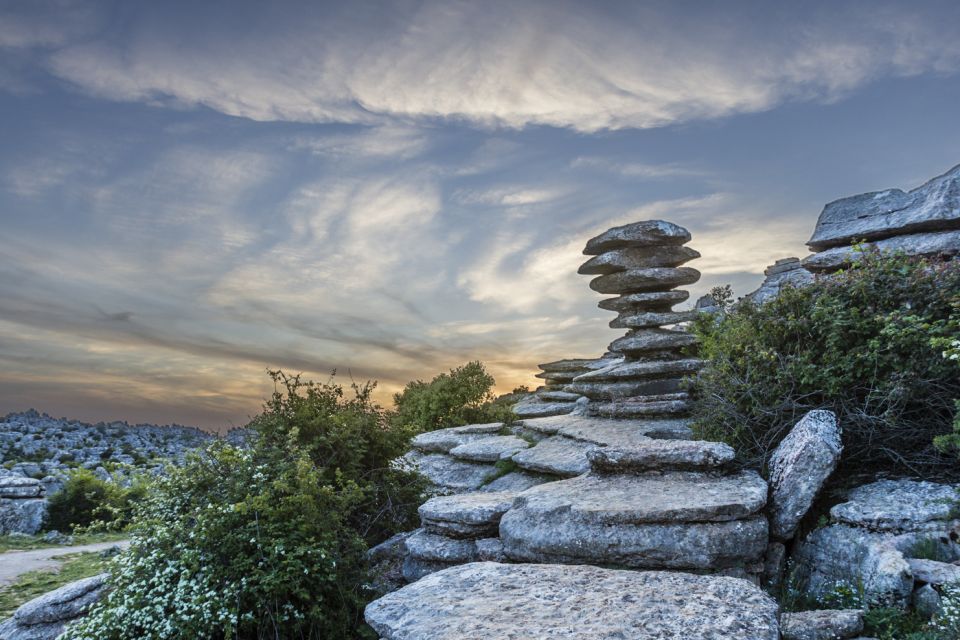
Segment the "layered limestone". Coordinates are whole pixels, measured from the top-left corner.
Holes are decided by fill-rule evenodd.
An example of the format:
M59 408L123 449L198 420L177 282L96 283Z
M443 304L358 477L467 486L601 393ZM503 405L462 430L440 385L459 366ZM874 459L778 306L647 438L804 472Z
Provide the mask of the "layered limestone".
M778 640L777 603L750 582L736 578L657 572L622 571L589 566L515 565L485 562L460 566L433 574L369 604L365 613L366 620L384 640L488 640L492 638L548 638L568 640L590 640L624 638L635 640L730 640Z
M528 397L514 406L514 413L521 418L534 418L569 414L577 410L578 402L583 396L570 390L569 385L579 375L620 363L624 359L620 354L608 353L601 357L594 359L567 359L538 365L542 372L535 375L546 383Z

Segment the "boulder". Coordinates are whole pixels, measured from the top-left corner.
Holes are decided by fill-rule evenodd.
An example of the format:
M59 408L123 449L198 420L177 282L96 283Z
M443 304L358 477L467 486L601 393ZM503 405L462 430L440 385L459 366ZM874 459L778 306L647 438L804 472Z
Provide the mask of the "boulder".
M912 256L943 257L953 257L960 254L960 230L920 233L899 236L862 244L859 249L852 246L837 247L813 254L803 260L803 265L809 272L830 272L847 267L858 261L866 253L874 252L887 253L897 252Z
M689 421L684 419L613 420L600 418L582 418L578 420L571 420L563 424L555 434L569 438L606 447L629 447L645 445L652 439L673 440L688 440L691 436Z
M861 240L876 240L898 235L928 231L950 230L960 228L960 164L947 172L908 192L897 189L867 193L838 200L827 204L820 215L813 235L807 244L816 251L849 244Z
M899 480L883 480L859 487L849 493L847 502L836 505L830 511L831 517L836 521L874 530L898 532L942 529L946 523L957 520L956 512L960 499L960 490L955 486L915 480L903 479Z
M464 565L438 572L369 604L365 612L366 620L384 640L486 640L503 638L583 640L626 638L633 640L731 640L778 640L777 603L745 579L672 573L620 571L589 566L515 565L485 562Z
M22 499L16 499L0 498L0 534L18 533L22 534L33 535L40 531L47 511L48 504L47 500L42 498Z
M635 312L631 310L623 312L608 324L612 328L646 328L672 325L694 321L700 312L693 310L686 311L654 312Z
M575 404L568 402L551 402L542 400L534 395L532 395L513 406L513 410L514 414L521 418L531 418L555 416L568 414L575 409Z
M780 622L783 640L836 640L856 637L864 628L863 611L858 609L846 609L844 610L821 610L786 613L782 614Z
M657 377L683 376L695 373L703 366L703 361L695 358L683 358L671 360L630 361L582 374L574 379L573 384L609 381L616 381L624 379L631 379Z
M630 398L608 402L598 403L592 409L600 416L608 418L648 418L685 415L689 412L689 396L685 393L663 395L641 398Z
M612 228L588 241L583 252L586 255L597 255L613 250L631 247L644 247L682 245L689 241L691 237L689 231L675 224L659 220L637 222Z
M84 615L91 606L103 597L107 587L106 582L107 574L102 574L70 583L26 603L17 609L12 617L0 625L0 640L53 640L62 633L66 625Z
M510 507L517 493L509 492L485 492L448 496L433 497L418 508L423 527L429 532L456 538L481 538L496 534L501 517Z
M513 471L497 478L484 485L481 489L487 492L519 492L546 482L555 478L527 473L520 471Z
M429 562L443 562L451 564L460 564L474 561L479 559L475 540L455 539L421 530L408 537L406 541L406 547L410 555L417 560Z
M908 558L908 564L915 580L924 583L935 585L946 585L960 583L960 567L955 564L923 559L918 559Z
M811 506L815 498L830 475L836 468L840 460L842 450L841 433L835 415L829 411L810 411L797 423L772 454L769 464L770 474L770 502L769 509L771 533L774 537L786 540L792 538L800 522Z
M814 275L802 267L800 260L794 257L781 260L767 268L765 272L766 277L758 289L746 295L744 299L759 305L764 304L778 296L785 287L801 288L812 284L815 279Z

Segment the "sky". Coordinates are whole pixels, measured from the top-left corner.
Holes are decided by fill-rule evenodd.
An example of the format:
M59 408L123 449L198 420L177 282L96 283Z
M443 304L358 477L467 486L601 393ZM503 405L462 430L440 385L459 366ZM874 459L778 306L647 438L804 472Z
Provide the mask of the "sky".
M484 361L502 391L535 382L536 364L566 357L598 357L618 335L578 268L586 239L618 224L664 218L687 227L702 258L690 264L704 273L691 298L727 282L742 296L760 284L763 268L779 258L803 255L823 204L848 195L893 187L912 188L960 163L960 3L951 1L697 2L569 2L564 0L341 2L188 2L0 0L0 414L33 407L59 417L189 424L216 430L246 424L272 389L266 370L280 368L318 380L376 381L384 405L401 386L476 359Z

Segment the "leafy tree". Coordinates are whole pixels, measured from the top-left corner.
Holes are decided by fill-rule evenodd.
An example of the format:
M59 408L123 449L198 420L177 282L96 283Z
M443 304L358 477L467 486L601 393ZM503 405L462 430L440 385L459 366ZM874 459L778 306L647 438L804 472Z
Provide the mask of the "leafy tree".
M44 527L51 530L70 531L86 528L93 528L101 530L121 530L131 522L135 505L143 499L147 492L149 481L146 477L135 475L126 486L99 478L90 469L78 468L72 470L64 484L63 489L48 498L48 508Z
M416 381L408 383L402 392L395 394L394 399L396 410L394 418L395 423L418 433L468 424L496 422L508 422L512 419L511 398L496 399L492 392L495 381L481 362L475 361L436 376L430 382Z
M271 371L277 390L251 425L256 434L249 447L240 449L221 441L187 458L185 465L159 480L134 520L131 548L118 558L111 572L112 591L86 618L67 630L65 640L178 640L297 638L310 640L372 637L362 623L362 608L371 597L365 549L398 530L413 528L422 488L418 478L389 464L406 449L408 433L391 426L370 398L371 385L353 387L351 395L335 383L316 384Z
M818 407L836 411L842 428L845 448L841 471L851 473L881 469L910 474L958 475L956 461L933 447L934 438L950 434L960 387L956 363L942 356L944 340L956 339L960 307L960 261L938 263L920 259L865 253L851 269L818 280L813 286L782 291L779 297L763 305L741 303L719 318L702 317L694 327L701 341L700 353L709 363L697 381L696 425L702 437L727 441L733 445L747 464L763 465L774 448L803 414ZM941 449L951 443L940 437Z

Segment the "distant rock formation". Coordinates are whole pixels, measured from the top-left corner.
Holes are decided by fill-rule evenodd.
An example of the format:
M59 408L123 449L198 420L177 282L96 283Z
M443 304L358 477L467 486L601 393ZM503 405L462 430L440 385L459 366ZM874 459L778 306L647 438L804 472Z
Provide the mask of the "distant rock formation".
M763 304L777 297L784 287L791 287L800 288L813 283L815 279L812 273L805 269L797 256L777 260L774 265L768 266L764 271L765 279L757 290L743 297L757 304Z

